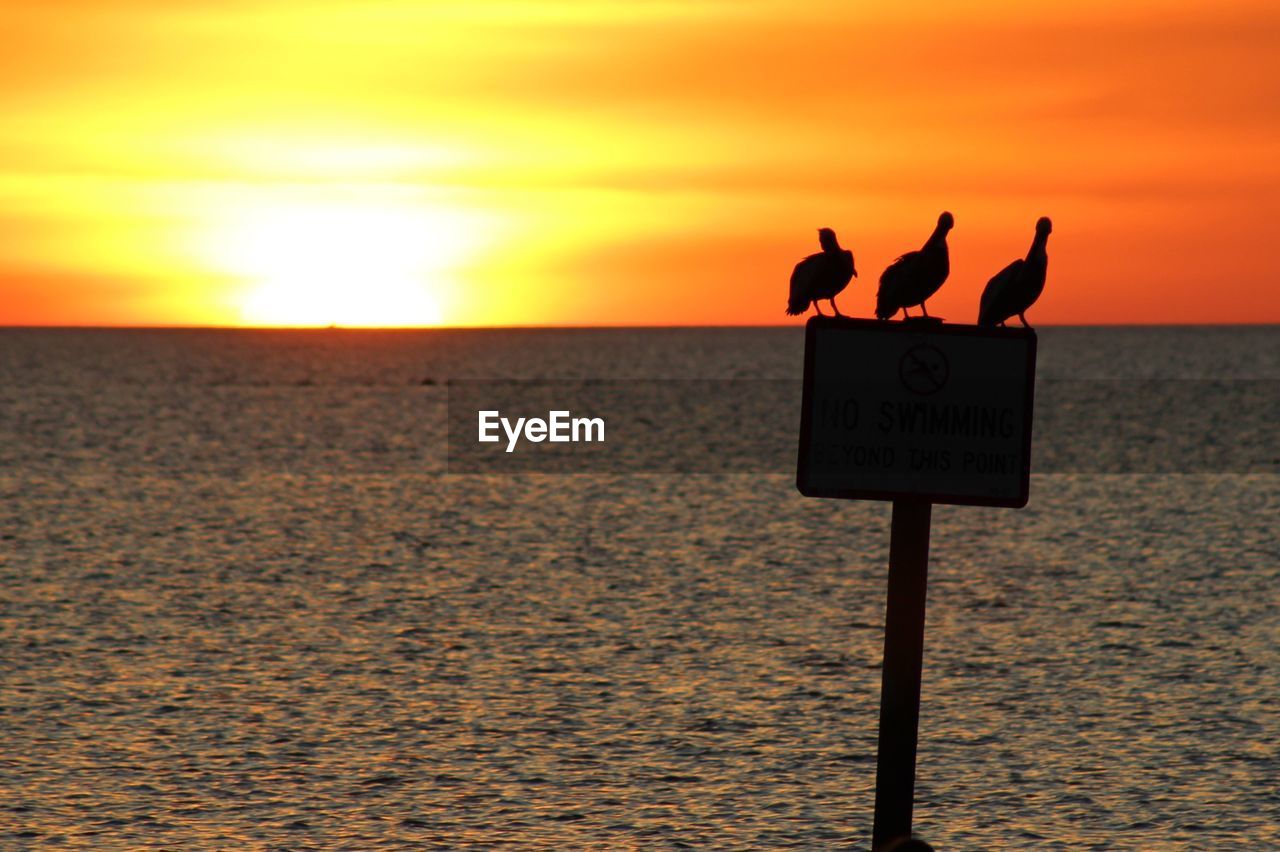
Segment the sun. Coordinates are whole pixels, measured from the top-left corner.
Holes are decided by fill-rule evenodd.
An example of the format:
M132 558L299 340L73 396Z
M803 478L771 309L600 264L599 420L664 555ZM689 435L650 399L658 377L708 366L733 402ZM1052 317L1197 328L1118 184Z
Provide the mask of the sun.
M236 300L241 322L248 325L293 326L433 326L445 323L444 297L453 286L459 266L475 252L481 235L468 213L412 199L364 198L257 200L239 210L218 228L208 247L215 264L244 284Z

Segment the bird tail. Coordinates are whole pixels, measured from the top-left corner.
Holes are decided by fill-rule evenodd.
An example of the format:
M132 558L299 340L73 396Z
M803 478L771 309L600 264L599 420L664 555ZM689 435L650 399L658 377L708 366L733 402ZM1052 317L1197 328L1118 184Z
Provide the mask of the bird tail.
M811 302L809 299L792 295L789 299L785 314L793 316L804 314L808 309Z
M903 268L908 262L908 255L901 255L883 271L879 279L879 286L877 292L875 313L878 319L888 319L894 316L901 307L891 296L902 275Z
M999 276L993 278L980 298L980 304L977 321L977 326L995 326L1003 319L997 315L996 298L992 290L992 286Z
M876 317L880 319L888 319L894 316L899 309L887 296L886 288L882 285L877 295L875 311Z

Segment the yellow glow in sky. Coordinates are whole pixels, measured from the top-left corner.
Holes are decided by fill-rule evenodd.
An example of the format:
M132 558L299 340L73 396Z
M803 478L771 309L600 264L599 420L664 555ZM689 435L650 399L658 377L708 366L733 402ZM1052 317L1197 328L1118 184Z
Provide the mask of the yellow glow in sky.
M213 225L204 236L201 257L205 265L244 285L238 298L240 323L255 325L437 325L443 321L442 292L453 288L458 266L479 247L484 233L476 226L481 217L459 210L412 201L380 198L374 195L346 200L297 198L285 201L255 200L231 206L223 222Z

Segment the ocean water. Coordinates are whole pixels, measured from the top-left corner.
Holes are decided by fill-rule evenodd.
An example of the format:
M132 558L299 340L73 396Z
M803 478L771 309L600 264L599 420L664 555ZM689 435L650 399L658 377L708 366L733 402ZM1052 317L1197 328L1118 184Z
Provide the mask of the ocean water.
M463 378L796 378L801 367L800 329L363 332L4 330L0 332L0 845L4 848L866 848L871 827L889 511L885 504L802 499L788 474L447 474L444 443L448 380ZM1034 477L1027 509L934 509L915 827L940 849L1280 849L1280 478L1273 473L1102 474L1068 470ZM1044 329L1040 341L1040 379L1280 379L1280 329Z

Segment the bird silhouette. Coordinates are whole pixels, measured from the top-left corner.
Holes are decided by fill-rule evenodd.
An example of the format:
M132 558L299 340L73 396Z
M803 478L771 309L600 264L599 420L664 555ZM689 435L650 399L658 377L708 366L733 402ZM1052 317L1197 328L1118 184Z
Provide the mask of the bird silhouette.
M952 213L944 212L940 215L934 231L921 249L901 255L882 273L877 297L876 316L886 320L901 310L906 318L908 307L919 305L927 318L924 302L941 287L949 275L949 258L946 236L954 225Z
M840 247L834 231L829 228L821 228L818 232L822 252L810 255L796 265L790 279L790 290L786 314L797 315L804 313L811 303L819 316L824 316L818 303L820 299L828 299L836 316L841 316L835 301L835 296L845 289L852 277L858 277L852 252Z
M1022 322L1024 327L1029 327L1023 313L1041 296L1046 280L1047 264L1046 242L1052 230L1052 222L1046 217L1041 217L1036 224L1034 237L1026 258L1014 261L990 279L981 297L978 324L982 326L1004 325L1005 321L1016 314Z

